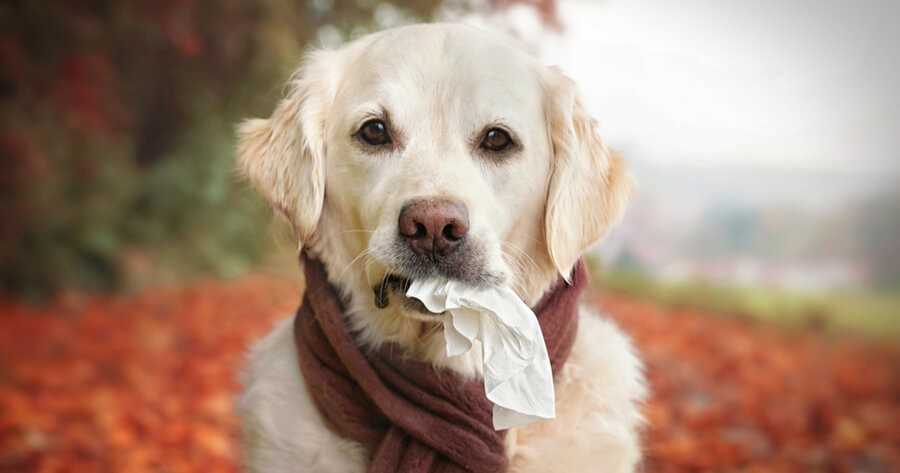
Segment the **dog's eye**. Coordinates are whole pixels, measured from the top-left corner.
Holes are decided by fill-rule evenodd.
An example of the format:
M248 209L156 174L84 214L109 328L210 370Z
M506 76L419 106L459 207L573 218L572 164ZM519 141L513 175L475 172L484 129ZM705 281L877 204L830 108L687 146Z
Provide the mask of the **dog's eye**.
M513 144L512 140L508 132L499 128L490 128L484 136L480 144L480 148L494 152L500 152L505 150Z
M391 138L384 121L379 119L371 119L363 123L356 135L365 143L369 145L376 146L386 145L391 143Z

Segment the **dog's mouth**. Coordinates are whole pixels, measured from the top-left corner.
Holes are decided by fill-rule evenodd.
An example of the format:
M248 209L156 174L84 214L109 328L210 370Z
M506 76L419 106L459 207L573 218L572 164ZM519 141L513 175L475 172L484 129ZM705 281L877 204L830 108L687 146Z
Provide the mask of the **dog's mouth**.
M394 274L390 274L378 285L373 288L375 306L381 310L389 306L393 297L397 302L402 304L407 310L429 316L438 316L442 314L429 311L421 301L406 296L406 292L409 288L412 282L410 279Z

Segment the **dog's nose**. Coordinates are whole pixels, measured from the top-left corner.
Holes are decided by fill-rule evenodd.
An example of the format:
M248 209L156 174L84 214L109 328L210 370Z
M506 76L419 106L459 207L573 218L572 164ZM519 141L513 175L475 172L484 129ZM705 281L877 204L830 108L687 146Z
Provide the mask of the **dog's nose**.
M399 218L399 233L417 254L431 256L443 256L454 250L465 237L469 229L468 213L465 205L460 202L449 199L422 199L409 202L402 208Z

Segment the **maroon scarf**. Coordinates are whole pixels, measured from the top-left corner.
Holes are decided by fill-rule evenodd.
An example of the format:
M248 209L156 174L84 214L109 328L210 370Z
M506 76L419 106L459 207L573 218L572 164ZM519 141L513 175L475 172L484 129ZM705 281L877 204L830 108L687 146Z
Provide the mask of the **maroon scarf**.
M377 351L361 351L345 322L343 308L335 290L329 283L321 263L303 254L307 288L295 319L294 328L301 369L308 389L321 414L338 434L369 446L372 451L368 473L400 472L405 473L455 472L490 473L505 471L508 465L504 443L504 432L492 428L492 405L485 395L482 379L464 381L454 373L403 357L397 345L388 345ZM571 286L559 281L534 308L546 342L553 372L557 373L568 357L576 334L578 298L588 278L583 264L580 260L574 269Z

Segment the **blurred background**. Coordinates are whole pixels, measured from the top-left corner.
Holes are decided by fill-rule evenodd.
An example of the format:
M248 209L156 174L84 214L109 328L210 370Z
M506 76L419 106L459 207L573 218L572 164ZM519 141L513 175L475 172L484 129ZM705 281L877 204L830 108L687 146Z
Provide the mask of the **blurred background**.
M233 173L234 125L243 118L268 115L283 92L283 85L308 47L333 47L368 32L418 21L462 21L509 32L547 63L559 65L578 82L609 146L623 153L639 184L625 221L590 255L596 289L589 297L634 337L645 357L654 396L647 406L647 471L898 471L900 467L900 97L900 4L890 0L844 1L478 0L303 0L11 1L0 3L0 209L0 471L234 471L239 465L231 407L237 369L245 347L298 304L300 287L291 244L263 204Z

